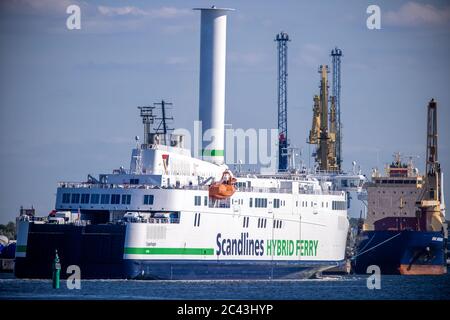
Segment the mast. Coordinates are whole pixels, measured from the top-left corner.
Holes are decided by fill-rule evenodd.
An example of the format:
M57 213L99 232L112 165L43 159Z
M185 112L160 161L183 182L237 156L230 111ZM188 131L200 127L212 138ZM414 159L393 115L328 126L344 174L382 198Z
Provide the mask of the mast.
M335 117L336 127L335 144L336 164L339 172L341 170L343 158L342 153L342 133L341 110L341 64L342 50L337 47L331 51L332 63L332 95L335 100L335 109L336 119Z
M275 41L277 42L278 58L278 124L279 144L278 161L279 159L278 171L283 172L288 169L288 143L287 120L287 46L287 42L290 41L288 34L284 32L281 32L276 35Z
M173 117L168 117L167 114L166 110L166 106L171 106L174 104L166 102L163 100L159 103L154 103L154 107L159 107L161 111L161 117L156 117L155 120L161 120L158 126L155 130L156 135L157 134L161 134L162 136L162 144L167 145L168 145L168 132L173 130L173 128L168 128L168 123L169 121L173 121Z

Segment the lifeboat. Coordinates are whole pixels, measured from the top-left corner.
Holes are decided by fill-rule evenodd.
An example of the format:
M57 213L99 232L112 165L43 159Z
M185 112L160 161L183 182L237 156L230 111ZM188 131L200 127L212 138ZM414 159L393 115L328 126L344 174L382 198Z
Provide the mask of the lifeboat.
M209 188L209 196L216 199L224 199L228 198L232 196L236 190L235 186L236 180L236 178L234 178L229 170L224 171L224 172L220 181L212 183Z

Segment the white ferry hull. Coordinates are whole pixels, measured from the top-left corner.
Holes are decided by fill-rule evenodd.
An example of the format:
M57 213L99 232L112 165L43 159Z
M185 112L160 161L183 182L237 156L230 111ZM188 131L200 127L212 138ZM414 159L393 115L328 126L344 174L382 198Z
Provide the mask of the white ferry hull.
M124 269L127 278L188 280L233 279L293 279L308 278L318 272L344 264L348 221L344 213L322 211L314 213L310 212L302 215L291 214L277 215L272 214L254 215L245 215L241 213L213 212L206 213L182 212L180 224L171 224L128 223L126 231L124 254ZM282 227L276 228L277 221L283 221Z

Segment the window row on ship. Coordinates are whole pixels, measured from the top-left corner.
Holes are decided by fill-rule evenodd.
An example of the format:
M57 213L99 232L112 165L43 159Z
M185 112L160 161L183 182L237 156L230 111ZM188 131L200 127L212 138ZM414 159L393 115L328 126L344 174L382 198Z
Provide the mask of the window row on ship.
M129 205L131 202L131 194L105 194L73 193L62 193L62 204L116 204ZM154 200L154 195L143 195L143 204L148 205L152 205Z
M95 204L130 205L132 194L95 194L83 193L62 193L62 204ZM237 205L244 205L244 199L227 199L219 201L215 201L205 196L196 195L193 199L194 206L225 207L230 207L230 204ZM262 197L250 197L248 200L248 207L253 208L268 208L270 202L273 204L273 208L281 208L286 206L286 201L279 199L270 199ZM331 210L346 210L347 206L346 201L331 201ZM318 207L318 203L313 201L295 201L295 207ZM153 205L154 201L154 195L150 194L142 195L142 205ZM321 202L321 208L329 208L329 201ZM268 200L274 200L271 202Z

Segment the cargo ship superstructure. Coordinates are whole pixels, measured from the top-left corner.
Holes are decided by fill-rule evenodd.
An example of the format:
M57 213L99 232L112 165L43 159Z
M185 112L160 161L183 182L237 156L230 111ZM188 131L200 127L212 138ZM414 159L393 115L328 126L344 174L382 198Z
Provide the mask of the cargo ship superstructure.
M424 275L429 274L445 274L447 270L446 264L447 228L445 220L445 206L443 188L443 177L437 157L437 133L436 120L437 104L433 99L428 106L427 158L425 175L420 175L418 169L414 167L412 160L408 163L403 163L399 154L395 154L395 159L386 169L385 175L381 175L378 171L374 170L371 181L364 186L367 191L367 214L358 237L355 255L352 259L353 270L359 274L366 274L368 266L377 265L383 274Z
M84 278L179 279L267 279L308 277L316 273L339 265L344 262L348 227L346 192L333 187L330 181L322 181L313 175L286 172L270 174L232 174L224 163L225 61L227 9L212 8L201 9L200 117L203 132L208 132L211 139L203 142L201 159L192 157L190 151L183 146L183 136L153 130L155 108L140 108L144 129L144 140L132 150L129 171L122 167L109 174L100 174L98 178L90 176L83 182L61 182L57 189L55 210L50 216L42 219L26 215L19 216L15 274L19 278L51 278L51 264L57 249L64 272L68 265L79 265Z

